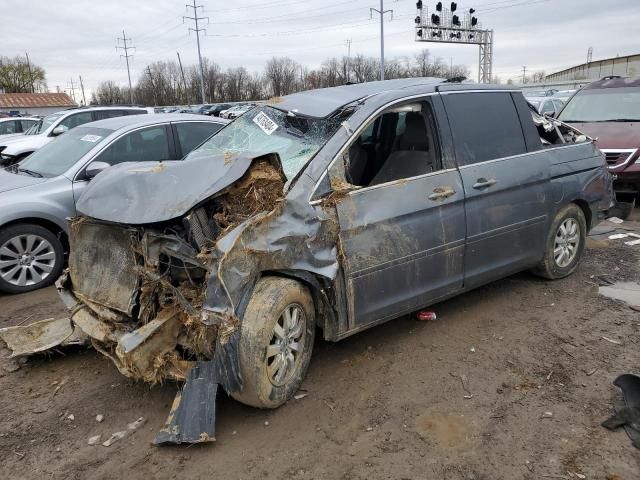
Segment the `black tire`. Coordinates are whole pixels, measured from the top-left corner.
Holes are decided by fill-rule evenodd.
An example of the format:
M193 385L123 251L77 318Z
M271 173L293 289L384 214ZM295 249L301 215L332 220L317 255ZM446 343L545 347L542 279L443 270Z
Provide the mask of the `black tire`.
M243 381L243 390L230 395L244 404L260 408L275 408L283 404L296 393L306 374L310 362L315 336L315 311L312 298L308 290L298 282L287 278L273 277L265 277L258 282L242 319L239 352L240 369ZM286 330L285 315L286 310L290 313L297 311L296 315L300 322L295 324L301 329L299 340L292 343L282 339L280 344L273 344L280 340L276 334L276 324ZM290 353L293 363L285 362L287 373L280 378L271 372L278 373L276 361L284 361ZM290 329L292 338L299 332ZM292 345L296 345L299 351L291 350ZM281 352L273 355L274 351Z
M42 288L51 285L58 278L62 271L64 263L64 251L63 246L59 238L49 230L41 226L32 224L18 224L0 229L0 291L12 294L24 293ZM31 253L39 253L39 255L30 255L30 257L37 257L39 261L33 261L27 266L20 266L10 262L19 258L19 249L10 242L16 241L27 250L27 238L36 238L31 248ZM20 273L24 270L24 282L21 282ZM45 250L38 252L39 246L45 246ZM19 268L12 274L14 268Z
M533 273L544 278L553 280L563 278L573 273L577 267L579 263L583 253L586 241L587 226L584 214L580 207L572 203L562 208L557 214L553 221L547 238L544 258L541 262L533 271ZM563 248L562 243L563 239L562 236L561 227L569 225L573 221L577 226L577 243L573 250L567 250L570 246L572 242L567 242ZM558 254L553 253L557 248L564 249L574 256L570 258L558 259ZM572 234L569 238L573 238Z

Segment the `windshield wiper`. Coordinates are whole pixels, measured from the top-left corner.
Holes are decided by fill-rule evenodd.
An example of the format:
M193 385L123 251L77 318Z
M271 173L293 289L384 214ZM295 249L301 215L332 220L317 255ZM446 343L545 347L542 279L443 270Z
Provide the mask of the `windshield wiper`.
M43 178L43 175L38 172L33 171L28 169L21 168L17 168L17 171L23 173L25 173L31 176L39 178Z

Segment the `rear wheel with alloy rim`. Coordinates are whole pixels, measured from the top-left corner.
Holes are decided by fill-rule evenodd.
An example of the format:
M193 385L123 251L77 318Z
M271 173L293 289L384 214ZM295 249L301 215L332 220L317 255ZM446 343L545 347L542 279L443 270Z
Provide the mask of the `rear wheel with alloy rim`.
M581 208L575 204L569 204L560 210L554 219L547 237L545 255L542 261L532 272L547 279L558 279L570 275L577 267L582 255L585 245L587 229L585 217Z
M63 246L58 238L49 230L38 225L28 224L18 224L0 230L0 290L9 293L22 293L38 289L51 284L55 281L62 271L64 258Z
M280 406L296 393L307 371L311 356L315 335L315 311L312 298L308 290L298 282L287 278L275 277L265 277L258 282L242 320L239 347L239 358L243 384L242 391L230 393L237 400L251 406L262 408L274 408Z

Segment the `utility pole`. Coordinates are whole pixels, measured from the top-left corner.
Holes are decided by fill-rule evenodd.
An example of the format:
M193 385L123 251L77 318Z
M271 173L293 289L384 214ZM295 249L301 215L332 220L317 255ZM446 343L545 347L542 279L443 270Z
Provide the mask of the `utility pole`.
M120 55L121 58L124 57L126 61L128 75L129 91L129 96L130 104L133 104L133 93L131 79L130 71L129 58L134 55L127 54L129 50L135 50L135 47L127 46L127 41L131 42L131 38L127 38L123 29L122 33L123 37L117 39L118 43L116 46L116 50L120 49L124 50L124 55ZM121 40L125 46L120 46L119 43Z
M67 89L71 90L73 100L76 102L75 91L76 87L74 85L73 78L71 78L70 80L70 84L71 86Z
M384 70L385 66L384 55L384 15L387 13L391 13L391 19L393 19L393 10L384 10L384 0L380 0L380 9L370 8L370 19L374 11L380 15L380 39L381 43L380 66L380 80L384 80Z
M193 5L186 4L187 9L192 8L194 13L194 17L183 16L183 24L185 19L193 20L195 23L195 28L189 27L188 31L193 31L196 33L198 54L200 73L201 95L201 101L204 105L205 101L204 74L203 67L199 35L199 31L207 31L199 27L199 21L206 19L209 23L209 17L198 17L198 8L204 8L203 5L197 5L195 0L193 0Z
M190 104L190 97L186 82L184 73L181 61L181 58L178 51L177 54L180 69L183 82L183 85L185 90L187 103Z
M86 107L86 101L84 88L82 78L83 77L79 76L80 86L82 95L83 103Z
M31 93L35 93L34 89L34 85L33 76L31 69L29 55L28 57L28 52L25 52L27 62L29 77L30 82L31 86Z
M158 106L157 98L156 94L156 90L154 85L151 71L149 66L147 66L146 72L149 77L152 89L154 101L154 106Z
M352 39L347 39L346 42L348 48L348 52L346 66L346 83L349 83L350 77L350 61L351 49Z
M592 61L593 51L593 47L590 46L588 49L587 55L587 59L586 61L584 74L585 78L588 78L588 72L589 66Z
M522 72L523 70L522 79L522 84L524 85L526 82L526 71L527 67L525 66L523 66Z

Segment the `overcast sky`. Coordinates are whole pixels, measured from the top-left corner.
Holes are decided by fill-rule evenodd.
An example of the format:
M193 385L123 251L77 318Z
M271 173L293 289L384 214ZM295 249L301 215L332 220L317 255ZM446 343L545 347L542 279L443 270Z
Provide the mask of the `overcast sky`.
M103 80L113 80L124 86L127 82L126 63L114 46L124 30L136 48L131 64L134 84L146 65L158 60L175 60L178 50L185 65L197 62L196 37L183 22L182 15L193 15L193 10L184 8L185 0L111 0L98 2L87 0L0 0L0 55L7 56L29 53L31 61L45 68L49 89L68 88L72 77L75 83L82 74L87 94ZM259 71L270 56L288 56L311 67L317 67L326 57L347 55L346 39L352 39L352 54L379 55L379 19L369 17L369 7L379 7L380 0L235 0L198 0L205 8L198 15L208 16L207 35L201 37L202 53L225 68L242 65L251 71ZM466 11L473 6L482 25L495 31L494 73L504 80L520 76L524 64L529 71L544 70L548 73L586 61L588 47L593 46L593 60L614 56L640 53L640 0L457 0L459 10ZM394 18L385 22L386 57L411 57L419 50L426 47L443 61L467 65L476 80L478 53L476 46L414 42L415 0L385 0L385 9L394 9ZM436 0L422 0L425 6L435 6Z

